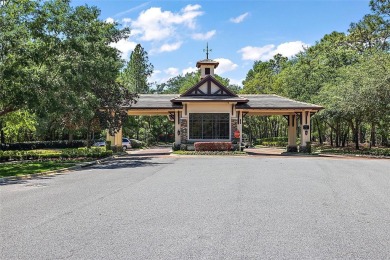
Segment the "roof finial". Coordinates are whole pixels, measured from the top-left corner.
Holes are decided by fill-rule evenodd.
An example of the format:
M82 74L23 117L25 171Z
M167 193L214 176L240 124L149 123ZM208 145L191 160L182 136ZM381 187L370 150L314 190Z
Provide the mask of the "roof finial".
M208 55L209 57L209 52L213 51L211 50L213 49L209 49L208 46L208 41L207 44L206 49L203 49L204 52L206 52L206 59L209 59Z

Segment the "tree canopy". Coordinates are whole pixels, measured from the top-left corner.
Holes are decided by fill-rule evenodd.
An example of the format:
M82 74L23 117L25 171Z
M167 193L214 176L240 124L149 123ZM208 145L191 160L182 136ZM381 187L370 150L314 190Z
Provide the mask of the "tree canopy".
M52 0L44 1L22 0L6 0L1 3L0 30L0 117L9 113L23 109L35 113L40 117L49 117L64 118L68 125L77 125L81 127L90 128L92 122L98 120L98 124L109 128L113 131L117 130L120 122L118 115L122 113L120 109L121 105L132 103L135 96L117 82L119 72L123 65L119 51L109 45L129 36L129 28L119 29L116 23L107 23L99 19L100 11L95 7L86 5L82 6L72 7L69 0Z
M127 89L133 93L150 93L150 85L148 82L148 77L152 76L153 70L153 65L149 61L147 52L142 48L141 44L137 44L135 48L132 52L128 61L125 68L121 74L120 79L123 84Z

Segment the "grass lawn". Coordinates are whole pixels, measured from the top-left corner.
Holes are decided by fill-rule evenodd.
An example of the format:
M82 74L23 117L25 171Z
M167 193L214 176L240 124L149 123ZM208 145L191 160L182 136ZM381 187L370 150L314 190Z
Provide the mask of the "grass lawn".
M0 164L0 178L3 177L16 176L25 175L44 172L48 171L61 169L73 166L75 165L75 163L50 161L44 161L42 162L32 162L14 163Z

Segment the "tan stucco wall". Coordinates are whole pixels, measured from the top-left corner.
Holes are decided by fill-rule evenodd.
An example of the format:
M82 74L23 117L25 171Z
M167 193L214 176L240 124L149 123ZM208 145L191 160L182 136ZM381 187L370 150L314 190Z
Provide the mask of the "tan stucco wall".
M224 103L218 102L220 103L214 102L196 102L192 103L188 103L184 105L187 105L187 115L182 114L182 117L188 117L189 112L190 113L228 113L232 116L231 112L232 110L232 104L228 103ZM233 115L235 118L235 108L234 111Z

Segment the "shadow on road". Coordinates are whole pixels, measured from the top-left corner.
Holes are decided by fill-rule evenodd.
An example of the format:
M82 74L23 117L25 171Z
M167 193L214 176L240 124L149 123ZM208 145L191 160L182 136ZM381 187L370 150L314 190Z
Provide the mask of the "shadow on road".
M54 178L56 176L63 175L63 174L59 172L60 173L51 173L47 175L35 175L33 174L24 178L20 178L16 177L15 178L7 179L1 182L0 181L0 186L10 185L15 184L28 184L29 181L34 180L45 180Z
M90 169L111 169L128 168L149 167L153 167L166 164L171 164L169 163L154 162L150 161L154 158L153 156L155 155L144 154L142 155L136 155L138 156L130 155L126 155L106 161L81 169L79 169L79 171L87 168Z
M167 163L152 161L153 158L156 158L162 155L167 155L167 152L153 152L151 153L145 152L141 154L126 154L119 157L104 161L91 165L71 170L65 170L65 172L79 172L84 170L99 169L118 169L129 168L150 167L154 167L162 165L170 164L172 163ZM63 175L64 171L40 175L34 174L20 178L21 177L17 177L10 179L6 179L0 182L0 186L10 185L15 184L28 184L32 180L42 180L54 178L56 176Z

